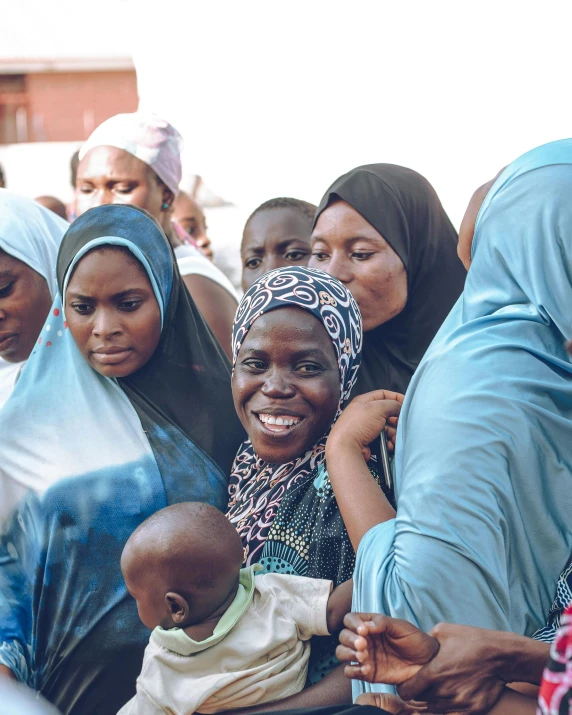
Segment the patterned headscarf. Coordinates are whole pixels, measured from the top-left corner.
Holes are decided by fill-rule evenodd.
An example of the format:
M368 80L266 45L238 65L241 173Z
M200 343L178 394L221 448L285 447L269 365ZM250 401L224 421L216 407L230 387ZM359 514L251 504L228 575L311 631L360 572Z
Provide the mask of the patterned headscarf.
M238 354L246 336L255 321L264 314L280 308L295 307L307 310L323 324L333 344L338 363L340 379L340 399L334 421L339 415L355 383L360 363L363 337L361 316L357 304L349 291L335 278L319 270L300 266L280 268L267 273L254 283L244 295L238 308L233 328L233 365L236 365ZM288 489L322 464L325 460L326 433L311 449L286 464L268 464L256 456L250 439L242 444L234 463L229 484L230 502L227 516L236 527L243 541L247 565L258 560L270 527L284 495Z

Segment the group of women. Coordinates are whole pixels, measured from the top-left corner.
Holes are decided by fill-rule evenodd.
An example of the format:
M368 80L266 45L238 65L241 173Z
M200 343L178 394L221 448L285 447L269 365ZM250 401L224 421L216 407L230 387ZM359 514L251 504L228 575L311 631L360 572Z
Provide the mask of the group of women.
M286 260L251 283L237 307L230 289L171 216L180 174L180 137L165 121L139 115L113 118L93 133L80 154L76 194L77 219L69 226L45 209L0 189L0 463L0 675L24 682L67 714L115 713L133 694L148 636L122 580L118 559L129 535L149 514L178 501L205 501L225 511L243 539L246 563L260 563L266 570L341 581L354 577L354 611L407 620L420 634L442 621L530 636L544 625L572 549L569 430L572 417L572 366L564 344L572 335L572 207L572 140L563 140L529 152L499 174L480 209L470 250L472 262L468 275L457 255L457 235L430 184L414 170L380 163L356 168L332 184L315 213L306 267ZM353 397L381 390L402 402L391 485L381 466L379 443L362 445L371 479L397 514L367 530L358 546L348 533L326 462L328 435ZM271 706L280 709L348 703L351 686L335 656L338 637L314 639L308 688ZM190 248L200 282L184 280L180 248ZM293 209L280 201L264 211Z

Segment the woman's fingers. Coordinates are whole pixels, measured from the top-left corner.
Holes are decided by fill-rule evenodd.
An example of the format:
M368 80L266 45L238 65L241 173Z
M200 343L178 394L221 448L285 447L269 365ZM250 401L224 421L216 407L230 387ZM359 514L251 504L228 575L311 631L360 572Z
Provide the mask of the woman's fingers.
M356 665L347 665L344 669L344 674L346 678L352 679L361 680L365 679L366 675L363 671L364 666Z
M357 634L353 631L348 629L343 629L340 634L339 639L341 645L354 651L363 650L367 649L367 639L361 635Z
M361 664L367 659L368 655L368 651L356 651L352 649L345 646L339 645L336 650L336 657L342 662L354 663Z
M368 624L372 623L376 615L377 614L368 614L364 613L350 612L344 618L344 624L346 628L355 633L363 635L367 635L369 628Z

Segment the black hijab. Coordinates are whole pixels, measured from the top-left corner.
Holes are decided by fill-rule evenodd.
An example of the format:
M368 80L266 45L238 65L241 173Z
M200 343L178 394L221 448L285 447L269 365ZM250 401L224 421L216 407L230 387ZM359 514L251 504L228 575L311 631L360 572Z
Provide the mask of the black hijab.
M466 272L457 255L457 234L444 210L434 189L425 178L411 169L391 164L373 164L356 168L336 180L325 194L317 210L314 227L321 213L336 200L343 200L362 215L384 238L401 259L407 271L408 299L403 311L389 321L365 333L360 372L352 397L372 390L384 388L404 393L415 370L432 340L463 289Z

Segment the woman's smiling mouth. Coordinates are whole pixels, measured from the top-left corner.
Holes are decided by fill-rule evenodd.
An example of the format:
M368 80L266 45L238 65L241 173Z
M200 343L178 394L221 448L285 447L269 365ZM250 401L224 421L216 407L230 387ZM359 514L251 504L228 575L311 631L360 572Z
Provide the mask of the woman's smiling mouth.
M304 418L300 416L274 414L262 413L254 413L258 420L263 426L264 429L270 432L277 433L283 433L289 431L300 423Z

